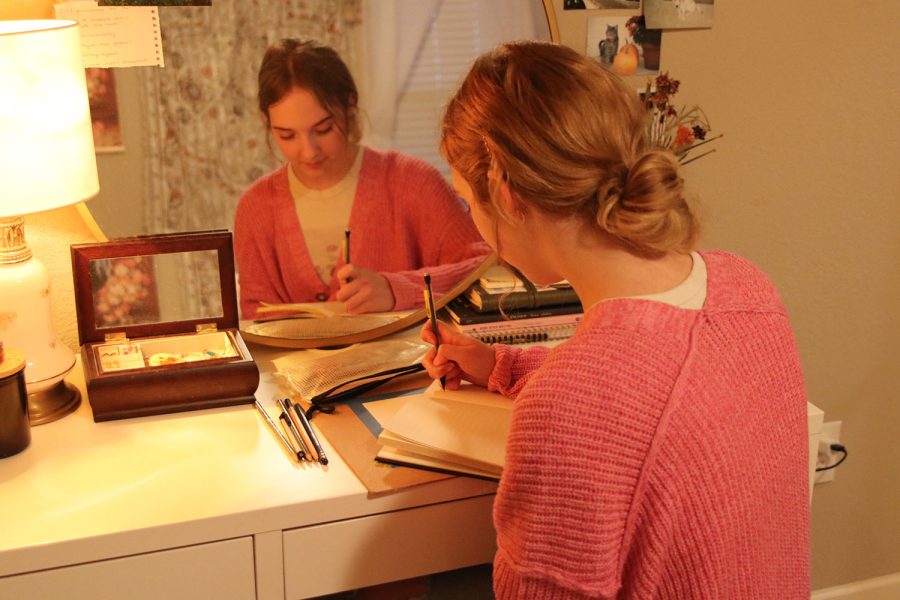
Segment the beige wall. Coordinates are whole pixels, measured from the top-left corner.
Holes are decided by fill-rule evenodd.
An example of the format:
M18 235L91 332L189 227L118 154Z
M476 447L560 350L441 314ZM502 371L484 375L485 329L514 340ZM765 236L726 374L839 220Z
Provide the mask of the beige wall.
M900 1L845 2L813 0L716 0L713 29L664 33L661 66L682 82L678 101L700 104L724 138L714 143L719 151L685 168L686 176L703 203L707 228L701 245L733 250L758 262L773 276L791 313L811 401L825 411L825 420L843 420L842 439L851 454L833 482L815 487L812 510L812 565L814 589L900 571L900 299L900 124L895 107L900 96ZM561 11L562 0L555 0L563 42L584 50L584 11Z

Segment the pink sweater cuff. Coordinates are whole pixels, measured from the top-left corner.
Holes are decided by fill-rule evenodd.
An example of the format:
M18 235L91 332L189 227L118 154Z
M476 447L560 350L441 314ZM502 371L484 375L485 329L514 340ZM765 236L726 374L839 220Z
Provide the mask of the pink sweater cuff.
M517 351L509 346L498 344L493 344L492 349L494 350L495 360L494 367L489 377L487 386L489 391L497 392L505 395L511 387L512 383L512 367Z
M385 277L391 289L394 299L394 303L393 310L406 310L418 308L424 305L424 298L422 294L422 287L413 284L409 279L398 273L392 273L382 272L381 275Z

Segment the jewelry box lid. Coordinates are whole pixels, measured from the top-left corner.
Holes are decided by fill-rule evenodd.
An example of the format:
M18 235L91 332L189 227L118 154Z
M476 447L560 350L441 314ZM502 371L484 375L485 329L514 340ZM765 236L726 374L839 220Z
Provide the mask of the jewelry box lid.
M71 252L80 344L124 337L138 338L216 329L236 328L238 323L234 259L231 233L226 230L205 231L120 238L104 242L71 245Z

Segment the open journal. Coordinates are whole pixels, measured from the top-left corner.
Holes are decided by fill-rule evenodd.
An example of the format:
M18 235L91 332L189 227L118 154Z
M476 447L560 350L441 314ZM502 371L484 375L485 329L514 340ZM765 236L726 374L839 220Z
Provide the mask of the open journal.
M343 303L335 301L325 302L281 304L273 304L263 303L257 310L257 314L253 322L245 325L242 329L250 333L263 336L294 338L318 338L351 335L387 325L401 318L410 312L373 313L363 314L348 314Z
M512 400L478 386L464 384L460 390L442 390L435 381L424 393L409 396L406 402L384 426L378 440L382 446L375 459L384 462L497 480L502 473L506 440L512 413Z

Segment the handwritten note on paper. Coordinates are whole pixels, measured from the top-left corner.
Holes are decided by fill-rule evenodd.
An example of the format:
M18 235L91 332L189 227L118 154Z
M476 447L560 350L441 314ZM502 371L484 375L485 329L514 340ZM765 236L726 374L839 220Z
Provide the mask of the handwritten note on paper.
M159 23L158 8L138 6L132 7L98 7L97 2L92 0L61 3L55 6L56 18L79 21L84 67L103 67L164 66L164 61Z

